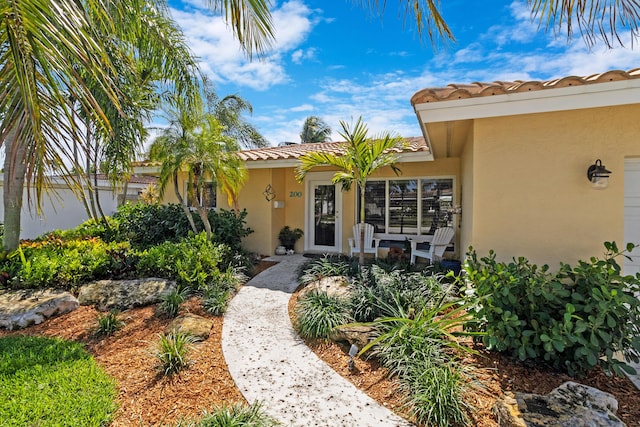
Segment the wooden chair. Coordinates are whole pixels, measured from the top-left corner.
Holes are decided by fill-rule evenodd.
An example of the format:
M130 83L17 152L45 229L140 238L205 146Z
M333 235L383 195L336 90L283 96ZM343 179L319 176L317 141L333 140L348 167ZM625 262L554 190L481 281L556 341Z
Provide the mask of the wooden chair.
M378 247L381 239L375 238L373 237L374 231L374 226L364 222L364 252L365 254L369 253L374 254L376 259L378 258ZM353 237L348 239L350 250L350 257L360 253L360 238L361 222L353 226Z
M411 264L415 264L415 260L417 256L428 259L431 263L443 257L442 256L447 247L453 239L455 233L453 229L449 227L443 227L436 230L428 250L423 250L417 249L418 240L411 240L411 258L410 260Z

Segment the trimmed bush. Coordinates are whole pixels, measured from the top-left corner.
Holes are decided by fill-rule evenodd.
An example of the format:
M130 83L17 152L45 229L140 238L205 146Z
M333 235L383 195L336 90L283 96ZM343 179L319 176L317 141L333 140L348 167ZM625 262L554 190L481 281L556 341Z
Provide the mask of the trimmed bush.
M467 325L472 329L487 331L482 340L488 348L507 353L522 360L532 359L544 362L573 376L582 376L598 365L606 371L622 375L622 371L633 372L632 368L613 356L618 352L628 361L639 362L640 353L640 301L637 296L640 291L640 276L623 276L615 259L626 252L619 250L614 242L605 242L605 259L591 258L588 262L580 261L573 267L563 263L557 273L550 273L546 265L540 268L521 257L510 263L497 263L493 251L479 260L471 247L465 268L472 287L469 293L480 300L474 311L475 323ZM636 246L628 244L626 251L631 251Z

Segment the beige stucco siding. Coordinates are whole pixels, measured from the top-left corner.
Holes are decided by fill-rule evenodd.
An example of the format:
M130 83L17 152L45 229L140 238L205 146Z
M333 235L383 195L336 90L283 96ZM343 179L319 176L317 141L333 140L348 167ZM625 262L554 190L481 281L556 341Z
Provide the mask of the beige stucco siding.
M460 232L459 241L459 252L462 258L472 243L473 218L474 206L473 202L474 186L474 150L473 133L471 130L467 135L462 156L460 160L460 190L458 193L458 198L461 202L462 212L460 216L459 227Z
M570 262L601 255L604 249L603 242L613 240L622 243L624 222L623 203L623 183L624 157L640 155L640 105L633 105L485 119L476 120L473 131L474 142L466 147L464 156L465 192L472 194L472 224L463 223L471 232L471 242L479 253L486 254L489 249L495 249L499 258L507 260L514 256L524 256L537 263L547 263L555 269L560 261ZM586 177L586 170L598 157L612 173L609 189L594 191ZM472 191L466 187L468 181L472 183ZM469 208L465 202L463 212Z

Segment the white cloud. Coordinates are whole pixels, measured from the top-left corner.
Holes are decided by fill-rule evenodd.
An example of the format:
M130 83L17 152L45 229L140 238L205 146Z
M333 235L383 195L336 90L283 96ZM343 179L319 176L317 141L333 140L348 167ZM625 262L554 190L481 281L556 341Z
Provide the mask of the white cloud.
M310 104L304 104L292 108L291 107L289 111L294 112L307 112L312 111L314 110L314 106Z
M291 55L291 59L293 63L300 64L306 60L314 60L316 57L316 48L310 48L305 50L301 49L295 50Z
M183 31L191 49L200 60L201 69L217 83L232 83L249 87L256 90L266 90L274 85L286 83L290 80L284 66L283 55L298 48L305 40L316 22L311 16L313 12L299 0L292 0L282 4L272 11L276 39L273 46L260 61L249 61L229 27L220 16L216 16L208 10L196 7L185 10L172 9L172 15ZM307 59L313 56L313 50L306 50Z

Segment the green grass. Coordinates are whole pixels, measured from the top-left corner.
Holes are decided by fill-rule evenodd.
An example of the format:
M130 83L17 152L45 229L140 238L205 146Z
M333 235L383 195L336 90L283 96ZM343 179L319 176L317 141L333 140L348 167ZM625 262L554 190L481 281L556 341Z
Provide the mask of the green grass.
M115 383L102 370L80 344L52 338L17 336L0 338L0 423L1 427L20 426L88 426L105 426L109 424L117 407L114 400L116 395Z

